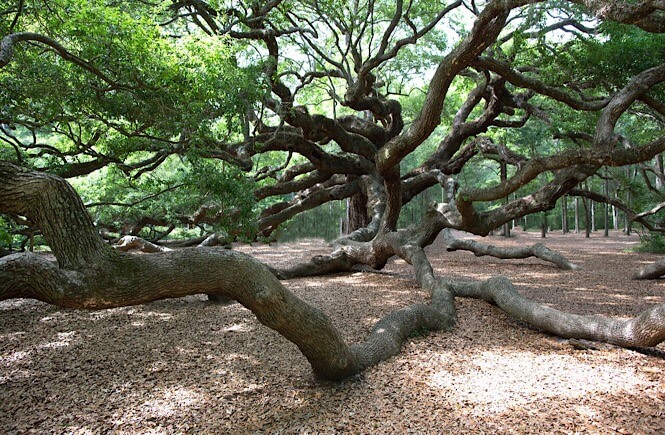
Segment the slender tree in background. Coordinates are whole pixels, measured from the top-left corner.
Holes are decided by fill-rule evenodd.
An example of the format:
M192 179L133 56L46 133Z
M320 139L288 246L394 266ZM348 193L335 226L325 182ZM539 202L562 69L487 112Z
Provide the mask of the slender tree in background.
M455 320L454 296L483 298L535 327L560 336L606 341L622 346L652 346L665 339L665 305L656 306L628 321L562 313L523 299L505 277L474 284L436 277L423 249L442 232L451 250L465 249L502 258L536 256L568 269L575 266L542 246L503 250L452 239L450 228L483 235L516 219L550 210L567 194L619 207L627 217L653 231L663 231L654 219L659 207L631 210L632 205L578 186L605 167L612 169L644 164L646 178L655 184L659 158L664 151L665 12L661 1L637 2L502 0L483 2L294 1L236 2L190 0L158 2L86 2L78 0L24 1L6 4L0 12L0 210L8 219L38 228L57 259L57 266L30 252L0 258L0 298L31 297L62 306L99 309L203 292L236 300L254 312L259 320L298 345L319 378L342 379L395 354L411 330L449 328ZM134 257L111 248L99 234L128 224L133 235L145 228L167 228L152 237L158 241L175 225L199 226L204 232L218 228L269 237L297 214L348 197L351 233L334 241L330 253L286 270L269 269L252 258L227 250L197 247ZM379 269L394 255L413 265L419 284L430 293L431 303L406 307L379 321L365 343L349 347L324 313L293 296L277 279L346 271L359 264ZM441 187L445 201L433 203L417 222L403 229L398 225L403 208L432 185ZM260 209L256 227L251 221L248 190ZM65 177L83 192L94 190L87 207ZM125 210L141 210L123 221ZM644 195L650 201L663 192ZM109 214L111 206L123 211Z
M569 232L568 221L568 198L565 194L561 200L561 206L562 232L565 234Z

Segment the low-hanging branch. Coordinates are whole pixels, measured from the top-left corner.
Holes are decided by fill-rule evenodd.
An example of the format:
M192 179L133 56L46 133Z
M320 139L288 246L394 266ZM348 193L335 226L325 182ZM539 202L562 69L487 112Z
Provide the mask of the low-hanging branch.
M0 258L0 300L22 297L38 299L61 307L99 309L140 304L155 300L197 294L219 295L239 302L252 311L259 321L295 343L310 363L317 378L339 380L355 374L399 351L401 344L411 332L424 328L431 330L449 328L453 322L426 305L420 304L397 311L381 321L364 344L349 347L324 313L301 300L284 287L266 266L247 255L223 249L183 249L147 255L128 255L112 249L95 231L91 221L78 195L65 180L51 175L25 170L10 163L0 161L0 213L18 213L31 219L41 228L58 261L59 266L31 253L14 254ZM71 216L68 225L53 225L58 216Z
M353 195L360 191L360 187L357 180L344 184L343 177L334 177L321 185L316 185L296 196L289 201L278 203L263 211L258 223L258 229L265 236L269 236L280 224L301 212L312 209L333 200L339 200L344 199Z
M612 198L602 194L583 189L571 189L568 195L584 197L596 202L609 204L623 211L627 216L629 221L639 223L652 232L658 232L665 233L665 228L656 226L646 218L656 213L662 209L665 203L659 205L645 212L637 213L625 204L616 198Z
M111 78L104 72L88 62L82 59L53 39L45 35L32 32L18 32L6 36L0 40L0 68L6 66L12 59L14 52L15 45L24 42L32 42L41 44L54 52L63 59L89 72L107 84L113 89L123 89L127 90L136 89L136 86L120 83Z
M267 235L293 215L338 199L363 197L368 223L333 245L332 252L285 270L270 268L247 255L219 248L165 250L134 239L125 239L118 250L108 245L99 235L79 196L64 179L0 161L0 213L23 216L36 224L57 260L57 264L30 253L11 254L0 259L0 300L25 296L68 308L103 309L195 294L236 300L253 312L259 321L297 345L318 378L336 380L352 376L398 352L411 332L421 330L450 330L456 317L455 296L477 297L496 304L511 315L538 328L560 336L604 341L622 346L653 346L665 340L665 305L654 306L630 321L563 313L522 297L507 279L499 277L480 284L437 278L424 250L446 227L484 234L513 219L553 208L557 200L605 165L618 166L643 162L665 151L665 136L630 148L614 147L618 120L639 100L662 115L661 104L648 94L665 81L665 65L655 66L636 74L624 87L586 81L573 71L571 81L558 87L537 81L537 65L520 65L521 47L538 48L541 40L514 45L511 65L489 57L506 58L499 36L508 30L506 24L541 0L504 0L487 2L482 12L471 2L477 18L471 30L435 63L413 64L434 71L420 106L403 112L401 102L390 98L395 88L384 80L392 74L384 63L426 34L445 15L465 2L455 1L422 23L416 10L400 1L386 14L367 4L363 12L372 19L354 30L343 15L334 23L316 6L295 4L283 9L281 0L258 2L226 12L207 6L205 1L183 1L173 9L188 31L200 25L204 32L258 42L261 61L257 61L267 91L242 109L242 142L230 143L193 132L222 129L222 123L190 125L160 139L145 123L124 122L125 112L107 118L99 112L71 122L98 125L142 144L138 152L151 151L134 165L135 153L113 162L129 175L155 169L173 155L220 159L249 171L259 153L279 152L300 155L306 163L259 170L258 177L275 177L276 185L257 191L257 199L286 195L263 212L258 228ZM395 311L378 321L365 342L350 346L325 313L294 295L277 279L345 271L362 264L379 270L396 255L410 264L430 300ZM534 121L551 119L533 100L546 107L558 101L575 110L598 112L596 127L587 124L588 147L560 152L535 148L536 142L519 144L533 147L528 160L501 144L491 144L477 136L491 128L520 128ZM16 44L45 47L47 52L81 70L83 76L110 89L138 92L134 87L113 82L114 74L72 54L57 43L35 34L15 33L0 41L0 68L22 56L11 57ZM516 170L500 184L478 189L459 188L454 177L478 156L515 165ZM584 0L587 9L599 14L649 26L662 17L662 0L604 6L607 2ZM447 202L433 206L417 224L398 230L401 209L414 195L437 183L446 189ZM508 257L533 255L568 269L572 264L537 245L523 250L503 250L458 242L473 252ZM451 93L465 90L462 77L475 77L475 85L447 128L440 128L454 102ZM438 128L444 135L433 159L419 155ZM333 113L324 115L310 100L328 89ZM286 65L282 54L302 49L318 75L304 61ZM109 158L95 153L75 170L93 170ZM120 251L132 244L159 251L149 255L130 255ZM478 202L499 200L514 197L495 208L482 208ZM312 93L315 78L337 79ZM301 85L294 84L292 69L301 63ZM209 210L203 206L190 222L201 222ZM547 171L553 174L536 188L531 183ZM32 164L21 157L21 147L9 140L22 164ZM405 177L400 168L412 167L406 156L419 160ZM300 29L296 19L301 13L311 30ZM315 23L327 30L313 39ZM205 235L195 244L217 243ZM193 14L179 14L180 7L192 7ZM337 117L337 104L344 106L344 116ZM96 143L80 141L88 152ZM532 138L535 134L494 136ZM656 118L648 123L649 128L663 124ZM525 27L524 38L538 37ZM137 76L137 84L154 82ZM535 188L518 198L518 190Z

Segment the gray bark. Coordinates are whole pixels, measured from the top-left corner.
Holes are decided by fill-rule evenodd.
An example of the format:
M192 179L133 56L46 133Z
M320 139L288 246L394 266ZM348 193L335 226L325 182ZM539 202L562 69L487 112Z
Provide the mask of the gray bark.
M253 312L261 323L275 330L295 344L309 361L316 376L322 379L339 380L353 375L399 351L402 343L411 332L425 328L430 330L451 328L453 321L429 305L419 304L392 313L378 323L365 343L350 348L325 313L301 300L282 285L270 269L258 261L244 254L220 248L187 248L175 251L163 251L150 255L129 255L113 249L95 232L90 219L76 192L61 178L24 170L12 164L0 161L0 213L20 213L39 226L58 261L58 265L31 253L13 254L0 259L0 300L12 298L32 298L63 307L74 308L99 309L140 304L155 300L204 293L238 301Z
M568 213L567 194L562 197L561 207L562 227L562 232L565 234L569 232L568 221Z
M530 246L511 248L501 248L491 245L482 244L472 240L465 240L454 238L447 229L442 232L446 241L448 251L465 250L473 252L477 256L490 256L503 259L512 259L533 257L537 257L544 261L550 262L565 270L573 270L578 268L578 266L570 262L562 255L554 252L540 243Z
M661 277L665 276L665 259L656 262L639 270L633 275L633 279L641 280L646 279L657 279Z
M645 347L655 346L665 340L665 304L658 305L644 311L633 319L623 320L604 317L572 314L559 311L532 301L520 295L510 281L506 277L498 276L481 283L455 282L450 284L455 295L475 298L494 303L513 317L554 335L564 338L583 339L608 343L623 347L632 347L636 346Z
M657 306L628 321L561 313L521 297L505 278L497 278L480 285L437 279L422 247L432 242L444 220L445 208L439 207L428 212L429 219L407 231L384 234L369 243L354 242L337 249L338 267L345 268L361 260L381 265L392 255L399 255L414 267L419 285L430 293L431 303L413 305L391 313L376 324L365 342L349 347L327 316L293 294L279 282L274 271L247 255L219 248L191 248L136 256L118 252L105 243L95 231L77 194L60 178L23 170L9 163L0 162L0 213L20 213L40 227L58 260L57 265L31 253L13 254L0 259L0 300L22 297L33 298L63 307L97 309L140 304L154 300L203 293L237 301L252 311L261 323L275 330L297 346L310 363L315 375L321 379L338 380L351 376L397 353L411 332L421 330L449 330L455 321L454 296L478 297L496 303L510 314L546 331L562 336L604 341L622 346L652 346L665 339L665 305ZM320 259L318 267L330 267L327 259ZM71 221L56 225L63 216ZM295 277L305 269L291 271ZM44 195L53 202L43 201Z

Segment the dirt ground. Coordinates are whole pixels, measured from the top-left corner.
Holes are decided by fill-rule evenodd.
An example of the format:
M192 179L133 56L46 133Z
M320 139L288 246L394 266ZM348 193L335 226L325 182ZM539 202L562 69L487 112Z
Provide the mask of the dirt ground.
M665 433L665 360L622 349L576 350L566 342L528 328L481 301L457 299L458 323L453 331L414 338L405 345L402 353L346 382L335 384L317 382L296 347L260 324L239 304L224 306L208 303L202 295L139 306L94 312L61 309L31 300L0 301L0 433L449 433ZM657 259L657 255L626 252L638 239L614 234L608 240L595 233L589 240L578 234L551 234L543 242L581 266L579 271L562 271L537 259L504 261L463 252L446 253L438 241L426 249L438 274L481 279L501 273L511 278L525 295L556 308L570 312L625 317L665 301L665 280L639 282L628 279L635 269ZM329 314L351 343L362 340L376 320L393 310L427 298L416 286L412 271L402 260L392 261L383 273L355 273L289 281L285 284L300 296ZM278 246L236 246L270 264L283 265L326 249L319 239ZM517 232L515 238L490 237L484 241L497 245L529 244L541 241L539 234Z

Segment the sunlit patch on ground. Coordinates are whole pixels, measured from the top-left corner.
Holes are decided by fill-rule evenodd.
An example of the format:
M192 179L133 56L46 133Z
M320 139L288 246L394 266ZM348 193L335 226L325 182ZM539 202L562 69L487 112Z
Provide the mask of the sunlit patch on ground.
M243 324L239 324L237 323L222 329L227 332L243 332L248 330L247 325Z
M500 413L513 407L553 397L567 399L576 398L595 393L634 392L640 387L653 387L657 384L636 373L633 369L611 365L589 364L570 356L557 354L543 355L527 352L496 352L488 351L471 356L471 363L465 372L459 373L442 370L430 377L429 385L442 390L454 400L471 405L479 415L489 412Z
M76 332L71 332L61 333L57 333L56 340L39 345L39 348L43 349L63 347L68 346L72 344L72 342L76 340Z
M142 413L156 417L166 417L183 412L184 408L190 407L201 401L200 396L195 392L185 388L171 387L158 392L154 394L155 398L147 401L141 406Z
M25 351L17 351L6 354L0 355L0 364L4 365L8 364L12 364L20 361L26 358L31 352Z
M0 301L0 311L6 311L29 307L39 303L29 299L9 299L11 300Z

